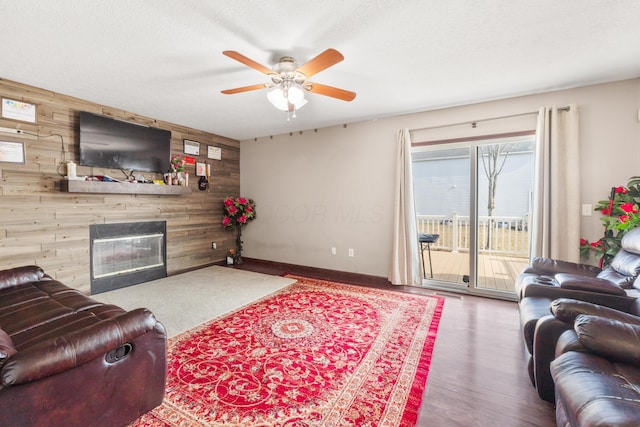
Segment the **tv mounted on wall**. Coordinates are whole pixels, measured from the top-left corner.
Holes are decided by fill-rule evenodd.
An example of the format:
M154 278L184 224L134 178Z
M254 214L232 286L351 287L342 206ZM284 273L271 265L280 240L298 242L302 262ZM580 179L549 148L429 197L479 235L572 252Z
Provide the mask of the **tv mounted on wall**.
M167 172L170 167L171 133L170 131L127 122L87 112L80 112L79 121L79 127L80 165L133 171L163 173Z

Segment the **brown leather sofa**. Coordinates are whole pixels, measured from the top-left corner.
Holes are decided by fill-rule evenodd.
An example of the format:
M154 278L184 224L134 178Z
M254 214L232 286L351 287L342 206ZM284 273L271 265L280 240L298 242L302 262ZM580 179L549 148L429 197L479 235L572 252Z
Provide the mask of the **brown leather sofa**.
M119 307L100 303L48 276L38 266L26 266L0 271L0 425L13 426L124 426L161 403L164 397L166 370L166 331L149 310L138 309L127 312Z
M640 272L640 227L625 234L621 241L621 248L607 267L603 269L585 264L581 264L541 257L533 259L531 264L517 277L515 285L518 300L522 302L523 298L539 296L558 298L564 297L581 299L587 301L593 298L610 298L613 304L617 303L617 296L629 294L624 290L634 290L634 283Z
M640 309L638 301L640 283L637 279L640 273L640 228L631 231L624 236L621 243L622 247L610 264L604 270L593 266L545 258L535 258L516 280L516 290L519 300L520 323L525 345L528 371L532 382L541 398L550 402L554 402L554 387L549 368L554 356L555 343L565 327L550 321L541 326L542 319L551 315L550 304L557 298L571 298L617 309L626 312L632 312ZM545 332L537 332L541 327Z
M550 367L555 389L556 417L558 426L640 426L640 317L601 306L570 299L560 299L553 302L552 309L556 320L563 322L568 326L559 338L555 349L556 357Z

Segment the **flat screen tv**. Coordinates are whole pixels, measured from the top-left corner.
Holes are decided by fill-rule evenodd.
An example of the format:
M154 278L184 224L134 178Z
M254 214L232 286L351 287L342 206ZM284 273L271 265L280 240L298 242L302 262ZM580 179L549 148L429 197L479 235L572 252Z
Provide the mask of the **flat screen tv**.
M170 131L127 122L87 112L80 112L79 121L79 129L80 165L132 171L163 173L169 171L170 163L171 133Z

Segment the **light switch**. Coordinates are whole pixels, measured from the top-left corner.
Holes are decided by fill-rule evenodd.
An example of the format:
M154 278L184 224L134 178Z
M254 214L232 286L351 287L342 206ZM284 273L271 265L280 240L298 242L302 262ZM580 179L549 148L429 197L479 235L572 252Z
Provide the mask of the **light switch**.
M582 204L582 216L592 216L593 212L593 208L592 204Z

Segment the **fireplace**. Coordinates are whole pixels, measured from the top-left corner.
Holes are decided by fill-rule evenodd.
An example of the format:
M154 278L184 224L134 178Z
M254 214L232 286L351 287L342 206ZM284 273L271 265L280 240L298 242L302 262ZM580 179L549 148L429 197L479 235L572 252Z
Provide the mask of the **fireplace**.
M133 285L167 276L166 259L166 221L144 222L90 225L90 255L91 277L91 293L95 294Z

